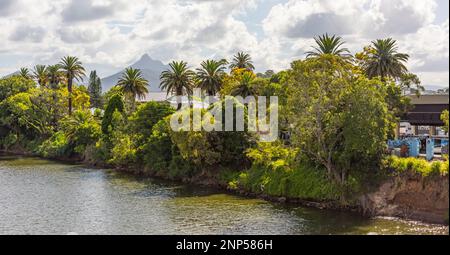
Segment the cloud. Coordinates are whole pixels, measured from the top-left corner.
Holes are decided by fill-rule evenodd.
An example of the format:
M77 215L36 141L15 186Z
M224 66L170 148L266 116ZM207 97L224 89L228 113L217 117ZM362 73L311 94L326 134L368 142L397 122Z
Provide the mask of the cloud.
M57 30L59 34L61 39L66 43L92 43L98 41L104 37L105 36L107 36L102 30L94 27L86 28L68 27L64 27Z
M327 0L290 0L286 3L277 5L273 7L268 16L263 22L266 33L295 38L306 38L327 32L330 33L344 35L358 33L366 35L389 35L413 33L425 25L433 22L436 5L433 0L399 0L395 1L387 0L369 0L353 1L335 0L331 1Z
M62 12L63 20L67 22L90 21L112 16L121 9L125 7L122 1L118 1L98 0L70 0L70 2Z
M0 0L0 15L8 15L12 10L13 5L15 1L16 0Z
M9 39L13 41L27 41L35 43L43 42L41 41L45 38L46 30L43 28L38 26L18 26L10 36Z
M197 67L202 60L212 58L230 58L238 51L245 51L251 54L258 71L269 69L280 70L288 67L292 60L302 58L314 43L312 37L326 32L342 36L346 42L346 46L354 53L362 50L363 46L378 38L391 37L398 40L400 50L412 55L408 65L411 70L420 74L424 84L448 81L448 20L441 24L435 23L436 4L434 0L362 0L356 1L338 0L135 0L131 2L123 0L66 0L62 1L42 0L0 0L0 53L2 74L7 70L38 63L49 64L57 62L64 55L77 55L88 68L99 68L100 75L110 74L128 65L145 53L166 63L173 60L187 60L192 67Z

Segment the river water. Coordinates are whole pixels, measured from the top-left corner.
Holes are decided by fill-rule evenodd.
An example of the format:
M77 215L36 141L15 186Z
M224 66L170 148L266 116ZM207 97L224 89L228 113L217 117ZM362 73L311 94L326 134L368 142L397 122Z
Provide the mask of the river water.
M0 155L0 234L449 234L448 227L386 218L367 219L356 214L313 209L299 206L273 204L264 200L239 197L216 190L196 186L184 185L147 178L139 178L109 170L92 169L85 166L73 165L33 158Z

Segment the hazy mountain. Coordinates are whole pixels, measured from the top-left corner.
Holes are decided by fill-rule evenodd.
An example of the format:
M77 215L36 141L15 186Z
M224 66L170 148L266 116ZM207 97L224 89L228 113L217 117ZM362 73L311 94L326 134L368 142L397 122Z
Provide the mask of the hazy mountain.
M448 86L444 87L446 86L432 85L422 85L424 86L426 90L436 91L440 89L444 89L449 87Z
M139 58L141 59L129 67L140 69L143 75L143 77L149 81L149 92L161 92L161 89L159 88L160 80L159 78L162 71L166 70L169 67L165 65L160 61L154 60L146 54ZM123 71L112 75L102 79L102 90L105 92L117 84L118 79L121 77Z

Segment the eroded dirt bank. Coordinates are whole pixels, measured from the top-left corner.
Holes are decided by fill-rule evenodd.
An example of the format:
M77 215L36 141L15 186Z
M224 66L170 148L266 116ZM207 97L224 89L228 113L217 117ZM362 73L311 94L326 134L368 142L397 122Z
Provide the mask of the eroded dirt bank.
M448 223L449 201L449 180L448 176L423 177L419 175L406 174L401 176L393 177L383 182L380 186L377 191L365 195L360 198L360 202L363 212L368 215L375 216L388 216L404 218L442 224Z

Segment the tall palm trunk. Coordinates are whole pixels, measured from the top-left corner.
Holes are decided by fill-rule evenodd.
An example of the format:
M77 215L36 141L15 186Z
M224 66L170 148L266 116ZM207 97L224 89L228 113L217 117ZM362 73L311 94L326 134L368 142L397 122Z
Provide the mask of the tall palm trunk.
M178 106L177 107L177 111L181 109L182 107L182 98L183 92L182 94L182 89L177 89L177 92L176 93Z
M69 111L69 115L72 115L72 86L73 80L71 76L72 75L68 75L68 90L69 96L68 94L69 98L67 99L69 99L68 103Z

